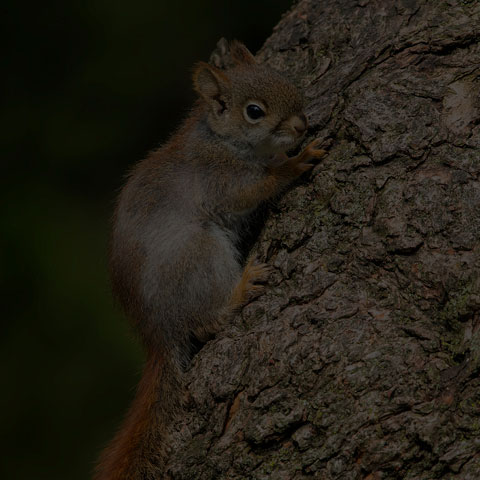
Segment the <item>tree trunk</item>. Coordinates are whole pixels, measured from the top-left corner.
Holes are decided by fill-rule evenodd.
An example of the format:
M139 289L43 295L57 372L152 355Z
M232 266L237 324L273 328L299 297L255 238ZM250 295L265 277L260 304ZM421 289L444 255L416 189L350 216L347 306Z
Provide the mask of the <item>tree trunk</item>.
M170 476L175 479L480 479L480 2L476 0L303 0L284 17L258 56L262 61L287 74L306 91L309 135L331 142L329 154L306 179L277 202L255 247L260 259L276 267L264 294L246 306L240 315L198 353L187 375L188 401L171 439Z

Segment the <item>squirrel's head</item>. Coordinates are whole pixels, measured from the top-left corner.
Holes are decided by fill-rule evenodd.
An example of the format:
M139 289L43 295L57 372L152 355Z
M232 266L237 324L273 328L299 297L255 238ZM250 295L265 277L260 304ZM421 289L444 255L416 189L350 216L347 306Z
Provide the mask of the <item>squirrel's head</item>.
M215 133L230 140L232 144L254 150L257 154L268 155L285 151L295 146L303 137L307 127L307 122L303 110L303 97L296 87L278 73L264 66L257 64L253 56L244 45L233 41L230 45L230 54L235 65L232 69L222 70L201 61L197 66L194 73L194 86L206 106L209 126Z

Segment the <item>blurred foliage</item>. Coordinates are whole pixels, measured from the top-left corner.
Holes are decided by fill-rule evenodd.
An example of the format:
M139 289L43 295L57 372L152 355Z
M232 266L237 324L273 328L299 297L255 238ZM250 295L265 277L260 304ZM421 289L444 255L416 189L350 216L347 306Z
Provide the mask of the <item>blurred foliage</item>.
M2 456L0 479L88 479L101 447L111 438L133 395L141 369L142 353L120 311L115 307L110 295L106 265L109 221L116 193L129 166L164 139L185 115L193 99L190 83L191 64L200 59L206 60L220 36L241 39L255 52L290 5L290 0L224 2L210 0L177 2L144 0L136 1L74 1L49 4L41 3L9 2L2 4L2 110L0 120L0 140L2 156L2 187L0 193L0 276L3 313L0 358L2 393L0 400Z

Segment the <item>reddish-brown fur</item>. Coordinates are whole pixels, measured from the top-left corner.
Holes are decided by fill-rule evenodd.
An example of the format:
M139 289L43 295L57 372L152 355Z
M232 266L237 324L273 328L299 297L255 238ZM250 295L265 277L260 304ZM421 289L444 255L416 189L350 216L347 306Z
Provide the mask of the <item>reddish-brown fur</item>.
M177 384L164 360L157 355L149 355L135 397L122 426L110 444L102 454L95 476L95 480L149 480L158 479L159 468L164 461L167 453L167 447L162 441L167 429L167 421L174 415L174 408L172 402L164 398L166 391L170 397L177 389ZM152 453L152 445L156 451Z
M250 293L259 290L254 281L265 278L268 269L251 261L243 268L237 248L240 232L252 211L262 202L276 195L292 181L310 168L308 161L325 154L314 141L298 156L289 158L282 152L292 147L302 138L307 126L302 110L302 99L297 89L278 74L256 64L254 58L243 45L233 42L230 54L236 67L223 71L204 63L198 64L194 77L195 88L201 97L189 117L168 143L135 166L120 196L114 219L110 264L113 288L125 311L139 333L147 352L147 360L135 398L121 428L101 457L94 480L159 480L163 478L168 451L168 427L182 404L182 370L189 362L192 336L204 342L220 328L227 314L245 302ZM268 106L262 121L255 125L246 109L250 101Z

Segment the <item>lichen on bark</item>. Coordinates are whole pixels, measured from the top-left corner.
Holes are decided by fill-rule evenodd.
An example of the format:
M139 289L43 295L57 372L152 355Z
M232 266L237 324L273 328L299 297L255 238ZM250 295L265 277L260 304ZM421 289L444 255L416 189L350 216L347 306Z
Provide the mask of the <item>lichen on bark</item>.
M303 0L285 15L257 57L288 75L304 90L308 101L309 135L330 142L329 154L306 179L286 194L272 210L255 249L260 258L276 268L263 295L247 305L238 317L200 351L186 377L188 401L171 437L172 453L167 470L173 479L453 479L472 480L480 478L480 236L480 1L378 0Z

